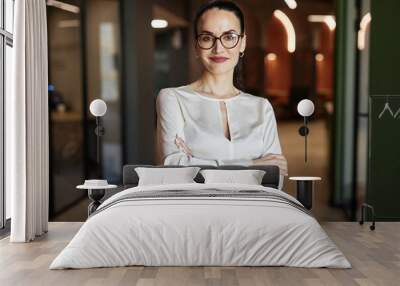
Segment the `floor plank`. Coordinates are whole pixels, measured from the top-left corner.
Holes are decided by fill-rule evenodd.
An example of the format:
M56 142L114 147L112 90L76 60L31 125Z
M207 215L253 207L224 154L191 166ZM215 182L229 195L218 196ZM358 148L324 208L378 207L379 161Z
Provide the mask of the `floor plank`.
M400 269L400 222L379 222L375 231L370 231L367 225L361 226L355 222L326 222L321 224L331 238L345 254L352 264L353 269L316 269L281 267L145 267L141 266L76 270L49 270L48 267L57 254L63 249L83 223L50 223L49 233L31 243L9 243L8 237L0 241L0 285L4 286L13 285L64 285L68 286L77 285L125 285L148 286L178 286L182 285L205 286L225 285L230 286L299 285L359 285L363 286L376 285L398 285Z

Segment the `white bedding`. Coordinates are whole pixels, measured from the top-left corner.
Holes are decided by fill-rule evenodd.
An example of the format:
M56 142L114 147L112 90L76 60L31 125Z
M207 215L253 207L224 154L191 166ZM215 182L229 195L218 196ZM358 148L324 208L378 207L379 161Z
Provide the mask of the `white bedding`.
M128 189L111 197L100 206L103 210L88 219L72 240L50 265L50 269L105 267L134 265L157 266L186 266L203 265L226 266L281 266L351 268L350 264L313 217L293 206L276 201L253 198L242 198L228 197L220 198L206 197L158 198L123 201L113 204L116 200L133 192L173 190L202 190L209 188L220 190L261 190L273 195L281 196L297 203L295 199L281 191L261 186L230 184L194 184L187 184L156 186L145 186Z

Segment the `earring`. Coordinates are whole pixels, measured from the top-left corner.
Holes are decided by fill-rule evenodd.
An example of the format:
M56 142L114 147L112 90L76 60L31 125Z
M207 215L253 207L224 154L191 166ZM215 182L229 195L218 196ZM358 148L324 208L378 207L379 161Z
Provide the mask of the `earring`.
M241 58L244 56L244 52L240 52L239 55Z

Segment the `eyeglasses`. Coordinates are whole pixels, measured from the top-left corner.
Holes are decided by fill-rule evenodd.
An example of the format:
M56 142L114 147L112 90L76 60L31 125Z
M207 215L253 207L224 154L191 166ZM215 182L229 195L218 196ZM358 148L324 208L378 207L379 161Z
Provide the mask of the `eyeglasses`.
M216 42L216 40L219 40L224 48L228 49L232 49L233 48L238 44L240 38L243 37L243 34L239 34L231 32L227 33L223 33L220 37L216 37L212 35L207 33L199 34L196 38L198 46L202 49L209 49L213 48Z

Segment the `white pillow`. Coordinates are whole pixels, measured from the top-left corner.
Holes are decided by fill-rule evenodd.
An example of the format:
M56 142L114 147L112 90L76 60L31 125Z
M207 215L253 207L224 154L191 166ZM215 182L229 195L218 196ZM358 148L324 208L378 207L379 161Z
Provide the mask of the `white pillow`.
M136 167L135 170L138 175L139 179L138 186L153 185L176 184L195 183L194 179L201 168L197 167L193 167L171 168L156 168Z
M262 170L249 170L251 169L243 170L222 170L209 169L200 171L205 180L205 183L230 183L239 184L258 185L262 185L262 180L266 172Z

